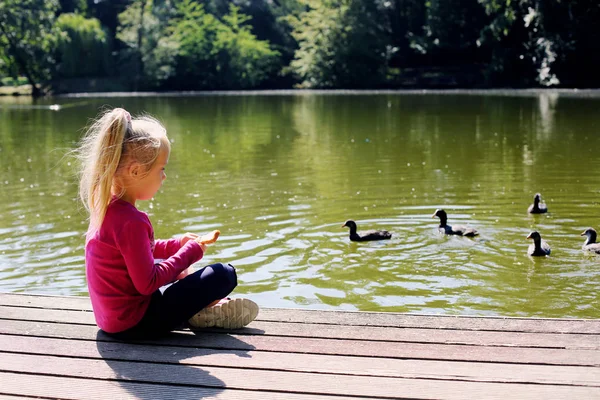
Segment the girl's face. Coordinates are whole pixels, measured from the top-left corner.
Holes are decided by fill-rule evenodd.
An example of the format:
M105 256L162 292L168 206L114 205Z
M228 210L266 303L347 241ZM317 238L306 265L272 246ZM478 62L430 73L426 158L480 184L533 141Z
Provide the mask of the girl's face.
M161 187L166 177L165 168L168 162L170 151L169 146L161 146L160 153L151 169L141 178L133 180L132 184L127 191L137 200L148 200L154 197L154 196Z

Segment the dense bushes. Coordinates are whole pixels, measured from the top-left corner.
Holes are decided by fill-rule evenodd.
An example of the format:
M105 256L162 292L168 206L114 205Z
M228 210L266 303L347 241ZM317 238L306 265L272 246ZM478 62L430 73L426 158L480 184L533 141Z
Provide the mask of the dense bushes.
M56 23L59 33L56 51L57 55L57 62L54 74L55 79L65 78L98 77L106 76L111 73L110 42L107 34L102 28L99 20L94 18L87 19L82 15L70 13L59 15Z
M372 0L337 0L315 1L307 2L308 10L296 18L289 18L294 30L292 34L300 46L291 65L303 86L321 88L366 88L384 86L391 40L387 31L385 16Z
M279 53L271 48L268 41L258 39L251 33L250 17L240 13L239 8L231 5L228 13L218 18L212 14L206 12L203 5L191 0L181 0L174 9L152 8L153 2L149 0L142 12L141 3L136 3L119 15L120 27L116 37L128 46L122 53L131 72L148 87L177 89L182 90L205 89L241 89L257 87L272 74L277 72Z
M243 89L257 87L276 70L279 53L271 49L268 42L259 40L252 34L249 25L244 25L250 18L240 13L238 8L232 5L228 14L224 15L221 20L205 12L203 6L188 0L183 0L176 15L167 26L167 30L171 35L167 45L177 48L173 61L175 74L167 81L172 86L179 89Z

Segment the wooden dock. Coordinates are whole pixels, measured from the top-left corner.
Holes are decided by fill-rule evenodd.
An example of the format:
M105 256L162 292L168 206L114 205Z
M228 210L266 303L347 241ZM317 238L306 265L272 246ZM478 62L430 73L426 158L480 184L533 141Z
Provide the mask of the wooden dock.
M379 399L600 399L600 320L433 316L392 313L374 313L279 309L262 309L257 320L244 329L236 331L207 330L202 332L180 331L162 339L129 343L118 342L101 333L95 325L89 298L7 294L0 294L0 399L34 398L87 399L247 399L322 400Z

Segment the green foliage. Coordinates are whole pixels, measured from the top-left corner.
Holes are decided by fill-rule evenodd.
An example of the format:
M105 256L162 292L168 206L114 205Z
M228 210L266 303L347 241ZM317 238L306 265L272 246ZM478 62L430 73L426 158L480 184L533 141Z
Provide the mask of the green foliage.
M14 77L5 77L1 79L0 80L0 85L3 86L17 86L26 85L28 82L26 78L24 77L12 78Z
M307 11L301 14L299 18L291 18L290 22L294 28L293 35L298 42L299 47L291 64L292 69L300 76L303 86L328 88L337 87L347 88L376 87L383 83L387 70L387 61L389 54L389 44L388 25L381 10L374 2L367 0L328 0L322 1L306 0Z
M297 45L291 34L292 28L287 20L288 16L298 16L304 11L304 7L299 0L279 0L275 1L269 0L235 1L227 0L208 0L203 2L206 11L212 14L221 20L229 13L231 4L239 8L239 12L252 18L248 21L252 26L252 31L259 40L268 40L271 48L278 51L281 55L279 58L279 64L275 68L280 70L289 64L293 58Z
M102 28L99 20L94 18L88 19L79 14L68 13L59 15L56 25L61 32L58 42L58 64L54 76L58 78L92 77L107 76L110 71L110 56L111 48L107 33Z
M87 12L88 8L87 0L59 0L60 4L60 11L63 13L81 13L82 15Z
M239 8L231 5L229 14L223 17L223 22L219 27L216 38L215 47L218 62L217 63L218 75L220 86L227 89L236 87L247 88L257 87L271 74L277 65L280 53L271 49L268 41L259 41L251 31L251 26L246 24L251 18L239 12Z
M338 24L337 11L331 6L327 5L320 1L305 1L307 10L297 17L291 15L288 20L293 29L292 35L298 43L299 47L295 54L295 58L290 65L292 69L299 77L304 87L334 87L332 64L329 60L333 59L334 53L334 31ZM340 12L344 12L347 7L345 6Z
M528 86L534 82L535 76L534 66L526 59L528 36L521 5L517 4L523 0L510 1L488 0L477 0L483 7L490 19L481 31L478 44L482 47L490 50L490 61L486 70L489 82L510 83L514 76L520 76L519 81L521 85Z
M184 88L189 85L193 88L208 88L216 81L217 67L213 45L216 40L219 21L211 14L205 12L203 5L188 0L184 0L178 5L177 16L170 21L169 32L177 48L176 65L177 76L172 81L177 87Z
M231 6L230 13L224 16L222 21L205 11L203 5L189 0L183 0L178 6L177 16L171 20L168 31L172 40L171 47L177 48L176 67L176 76L170 81L180 88L191 88L195 89L210 88L249 88L258 86L267 78L277 64L278 52L271 49L268 42L259 40L252 34L250 26L245 25L251 18L240 13L237 7Z
M206 12L204 5L192 0L182 0L172 3L167 1L149 0L136 2L119 15L120 23L117 36L127 47L121 53L121 60L125 71L137 71L143 78L146 87L166 87L183 90L200 89L225 89L257 87L275 71L278 65L278 52L271 49L268 42L259 40L251 32L250 17L239 12L239 8L231 6L229 13L222 16L222 21L212 14Z
M487 14L492 18L490 23L482 29L480 43L492 49L491 73L498 77L531 85L551 86L560 84L560 80L555 70L555 64L559 59L561 54L566 55L573 50L577 41L572 32L577 30L578 20L586 15L575 15L574 11L582 4L588 4L582 10L593 12L595 6L596 16L600 16L600 5L591 5L589 1L581 1L575 0L567 2L544 0L516 0L510 1L488 0L478 0L484 7ZM591 23L585 26L592 27Z
M236 89L297 86L313 88L370 88L411 85L465 82L469 85L510 86L600 86L600 54L597 50L600 42L600 2L589 0L207 0L118 0L102 1L80 0L0 0L0 78L23 76L35 87L57 78L109 76L131 84L131 89Z
M3 74L13 76L20 74L26 76L30 84L34 85L34 92L37 91L36 85L47 81L51 75L51 71L55 64L53 56L56 45L57 34L55 26L55 15L58 10L58 0L1 0L0 5L0 69Z
M147 87L155 87L175 74L175 57L177 53L177 44L169 36L166 31L169 20L174 11L174 7L167 1L142 0L134 2L118 16L119 24L116 37L127 46L121 51L119 63L123 69L119 72L123 75L132 75L137 79L141 79Z
M413 52L420 54L426 52L426 49L419 43L424 36L424 29L426 25L426 3L422 0L391 0L387 9L387 16L390 26L392 43L396 50L396 57L404 59L411 56Z
M485 25L486 20L484 10L480 7L474 6L473 0L455 0L451 2L447 0L428 0L425 4L426 8L425 33L425 39L432 52L436 49L448 49L454 51L475 47L476 41L481 30Z

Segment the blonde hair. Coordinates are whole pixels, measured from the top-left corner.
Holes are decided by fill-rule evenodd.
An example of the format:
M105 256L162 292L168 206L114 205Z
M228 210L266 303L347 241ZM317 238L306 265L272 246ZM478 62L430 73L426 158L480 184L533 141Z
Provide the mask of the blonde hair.
M136 162L144 166L145 172L149 171L159 156L161 148L165 147L170 148L165 129L159 121L149 116L144 116L133 119L127 111L121 108L116 108L100 114L93 122L82 138L76 154L80 161L80 181L79 192L81 200L90 214L90 226L88 230L88 235L99 229L104 219L108 207L114 194L120 197L124 194L124 188L120 188L120 193L113 193L115 186L115 180L121 171L132 162Z

